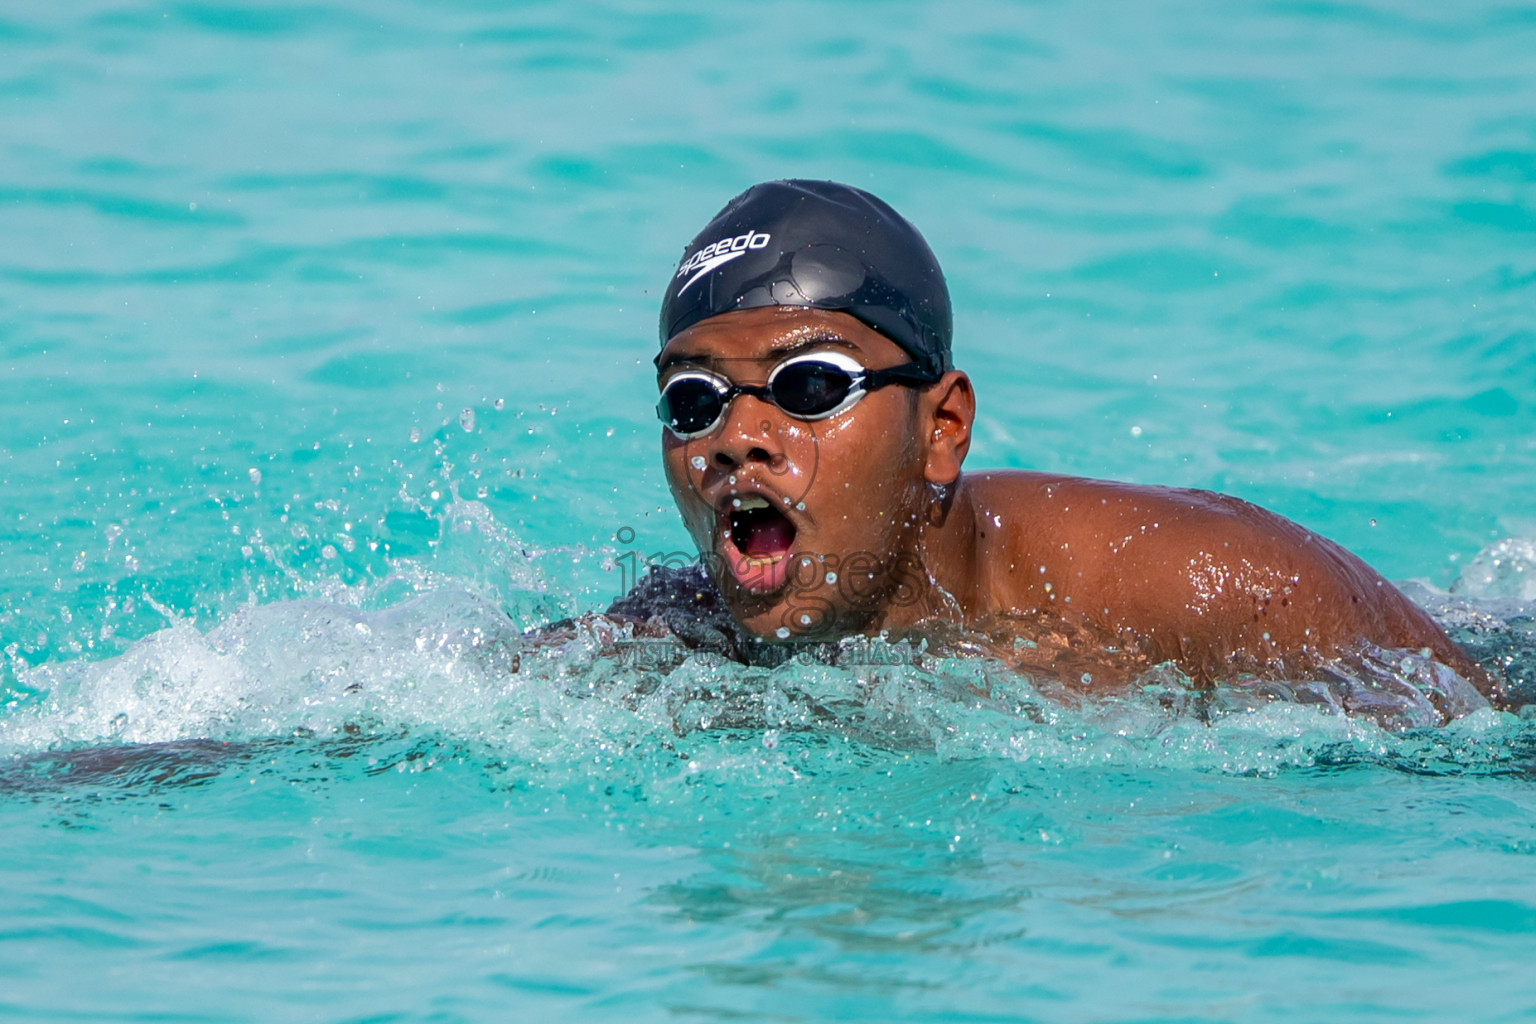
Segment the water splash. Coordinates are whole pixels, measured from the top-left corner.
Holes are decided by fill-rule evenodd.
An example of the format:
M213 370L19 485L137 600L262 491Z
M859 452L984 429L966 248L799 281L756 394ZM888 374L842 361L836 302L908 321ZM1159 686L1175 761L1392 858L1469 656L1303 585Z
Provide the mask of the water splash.
M792 758L815 738L835 738L870 757L930 755L944 761L987 759L1080 768L1155 766L1263 775L1301 768L1367 761L1413 771L1525 771L1536 735L1517 717L1477 706L1444 728L1426 728L1441 715L1427 693L1446 679L1434 666L1391 677L1397 652L1377 652L1374 678L1353 675L1295 683L1235 684L1198 692L1164 668L1121 696L1065 704L1029 678L983 658L937 658L905 646L866 641L841 664L796 657L775 668L747 666L635 635L633 628L596 620L575 623L535 641L495 605L462 590L442 589L375 611L318 601L247 607L206 633L180 621L107 662L78 661L27 670L27 684L46 695L0 719L0 753L21 754L92 745L161 744L208 740L244 744L298 736L322 742L368 737L397 744L404 737L436 737L435 743L472 747L488 759L583 779L592 769L649 777L685 746L689 761L714 765L748 741L753 774L804 771ZM1379 702L1410 692L1381 723L1358 712L1361 691Z
M402 737L477 750L487 761L536 767L546 773L678 771L684 745L689 764L750 763L752 772L793 778L810 743L832 737L863 756L931 756L947 762L980 759L1086 768L1151 765L1252 775L1367 761L1416 772L1525 772L1536 759L1534 723L1493 709L1463 679L1416 652L1367 647L1300 681L1237 680L1201 691L1167 665L1153 670L1125 692L1086 699L982 657L947 657L921 646L863 638L848 640L820 659L802 653L772 667L743 665L592 616L528 634L568 608L539 565L551 553L528 551L480 502L455 500L444 511L434 559L396 562L388 579L333 590L320 599L244 605L206 631L166 610L169 625L113 658L17 667L25 694L0 719L0 754L23 756L94 746L288 741L400 743ZM1486 601L1414 588L1411 593L1485 662L1513 668L1510 679L1524 686L1536 661L1536 630L1528 607L1504 598Z
M1487 546L1466 565L1450 589L1453 594L1463 594L1477 598L1511 598L1523 601L1536 601L1536 540L1516 537L1504 539Z

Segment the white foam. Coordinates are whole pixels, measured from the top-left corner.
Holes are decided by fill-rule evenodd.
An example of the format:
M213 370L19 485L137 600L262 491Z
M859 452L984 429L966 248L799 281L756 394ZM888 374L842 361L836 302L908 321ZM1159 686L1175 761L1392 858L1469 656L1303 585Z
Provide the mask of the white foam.
M92 743L154 743L196 738L236 740L288 735L299 729L326 734L365 722L372 730L465 726L505 683L520 635L512 622L501 610L468 592L444 590L371 613L338 603L303 601L245 607L206 634L183 620L136 643L123 655L100 662L77 661L20 670L22 683L47 695L0 720L0 751L13 752Z
M1467 563L1450 589L1453 594L1463 594L1477 598L1511 598L1524 601L1536 600L1536 539L1512 537L1500 540L1486 547Z
M1500 736L1525 727L1512 716L1493 712L1464 679L1413 652L1367 648L1306 680L1234 683L1203 692L1165 666L1123 694L1080 701L980 657L939 658L923 649L873 640L846 647L834 665L798 658L776 668L749 667L634 636L630 628L591 617L532 641L523 628L548 619L558 600L534 566L535 559L476 502L457 502L445 518L437 558L430 565L397 564L394 576L368 586L331 590L329 599L246 605L206 631L179 619L112 659L17 667L18 679L36 694L0 719L0 754L97 744L139 744L201 739L250 741L299 735L432 736L474 744L498 759L548 767L649 757L684 738L707 745L709 736L773 734L773 743L753 743L753 757L781 758L804 737L832 735L873 748L958 760L984 758L1085 767L1157 764L1239 773L1269 773L1344 757L1482 765Z

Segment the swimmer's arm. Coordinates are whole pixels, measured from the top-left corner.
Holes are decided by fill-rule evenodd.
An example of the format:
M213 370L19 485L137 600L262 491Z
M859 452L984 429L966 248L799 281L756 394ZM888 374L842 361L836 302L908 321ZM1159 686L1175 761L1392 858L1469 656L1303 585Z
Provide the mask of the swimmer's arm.
M599 657L640 659L649 663L663 657L666 648L683 646L664 620L658 617L642 620L620 614L591 612L558 620L530 629L523 634L512 671L520 671L523 659L532 656L557 656L578 644L588 654Z
M1234 498L1202 492L1172 492L1165 512L1161 513L1158 543L1143 546L1122 577L1128 596L1138 598L1144 626L1158 648L1206 673L1252 659L1254 670L1305 671L1363 642L1387 648L1429 649L1435 657L1488 693L1493 680L1448 638L1432 618L1356 556L1336 544L1280 516Z
M1488 693L1493 683L1426 614L1356 556L1289 520L1239 499L1203 491L1142 487L1091 480L1036 477L1017 480L1029 489L1015 496L1046 529L1021 537L1018 551L1009 559L1029 569L1012 582L1018 604L1085 621L1134 642L1150 660L1173 660L1199 679L1234 669L1282 673L1308 670L1347 647L1365 641L1389 648L1430 649L1434 656Z

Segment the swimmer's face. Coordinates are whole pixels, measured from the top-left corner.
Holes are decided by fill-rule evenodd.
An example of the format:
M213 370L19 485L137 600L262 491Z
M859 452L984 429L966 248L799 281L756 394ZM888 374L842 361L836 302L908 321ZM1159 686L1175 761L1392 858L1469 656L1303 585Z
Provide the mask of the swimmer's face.
M884 621L891 605L919 601L928 577L915 557L920 522L931 496L924 389L893 384L867 393L854 404L826 418L809 420L790 415L768 400L744 393L733 397L713 429L685 440L663 425L662 446L668 482L686 526L708 563L730 610L741 625L764 639L825 638L859 631ZM703 370L737 385L764 385L775 367L791 356L832 352L872 370L903 365L910 359L896 344L847 314L792 307L772 307L727 313L700 322L671 339L661 353L660 386L681 374Z

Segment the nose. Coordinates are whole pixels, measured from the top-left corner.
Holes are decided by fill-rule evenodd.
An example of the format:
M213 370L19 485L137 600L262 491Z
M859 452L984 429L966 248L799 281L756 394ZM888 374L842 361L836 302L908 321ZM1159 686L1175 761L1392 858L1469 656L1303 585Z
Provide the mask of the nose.
M775 421L781 414L777 409L753 395L740 394L729 404L719 429L709 438L708 457L711 467L722 470L729 470L753 463L762 463L775 469L784 462L785 456Z

